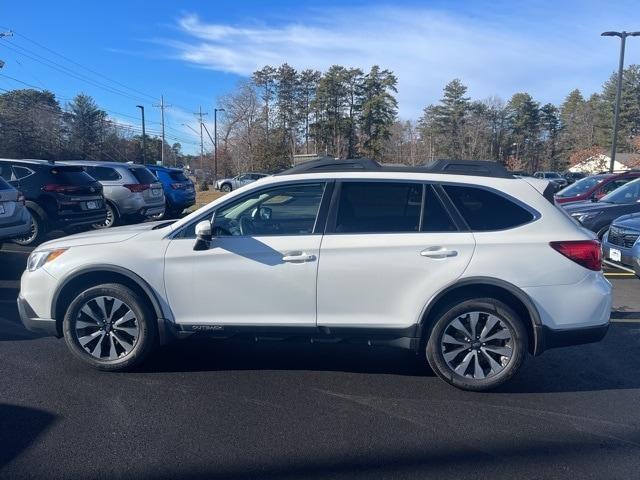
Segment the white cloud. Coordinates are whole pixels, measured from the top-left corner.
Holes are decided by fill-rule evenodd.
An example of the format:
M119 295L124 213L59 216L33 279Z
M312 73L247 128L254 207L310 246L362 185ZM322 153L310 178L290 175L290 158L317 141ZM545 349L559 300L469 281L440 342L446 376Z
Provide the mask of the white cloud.
M193 13L179 19L178 26L184 38L180 40L165 40L179 59L203 68L246 76L266 64L277 65L286 62L299 69L312 68L323 70L334 64L359 67L366 70L374 64L391 69L399 79L398 99L401 117L416 118L426 104L437 101L446 82L454 78L461 78L474 99L497 95L507 98L517 91L530 91L538 100L558 102L572 89L578 87L590 92L597 89L615 67L615 47L598 37L601 26L588 12L571 24L569 33L565 23L575 11L565 12L565 18L545 19L550 13L538 10L535 18L527 19L527 12L522 11L518 19L490 13L469 15L424 8L372 6L301 14L299 21L282 24L231 25L206 22Z

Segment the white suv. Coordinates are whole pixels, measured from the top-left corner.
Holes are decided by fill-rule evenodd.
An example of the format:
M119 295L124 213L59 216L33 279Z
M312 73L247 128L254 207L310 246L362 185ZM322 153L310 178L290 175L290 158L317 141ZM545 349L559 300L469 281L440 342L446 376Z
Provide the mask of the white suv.
M150 223L76 235L43 244L31 254L22 280L18 306L25 327L64 338L73 355L102 370L122 370L140 363L157 344L198 332L225 338L245 334L257 339L307 339L312 342L338 342L398 346L423 354L436 374L451 384L468 390L485 390L503 383L515 374L527 353L537 355L550 348L601 340L608 329L612 288L601 272L599 243L552 203L547 181L514 177L490 162L437 162L424 168L383 168L373 162L319 160L246 186L173 223Z

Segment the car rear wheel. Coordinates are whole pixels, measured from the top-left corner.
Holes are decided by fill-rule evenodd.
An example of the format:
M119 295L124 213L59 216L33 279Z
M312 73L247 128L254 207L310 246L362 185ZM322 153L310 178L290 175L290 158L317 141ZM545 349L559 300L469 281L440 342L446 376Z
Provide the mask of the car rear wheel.
M105 205L106 211L106 217L104 222L97 224L93 224L93 228L97 229L101 229L110 228L115 226L120 222L120 218L116 209L114 206L107 202Z
M230 184L226 183L222 185L220 189L222 192L226 192L227 193L232 191L232 188Z
M76 357L98 369L108 371L121 371L129 369L141 363L148 355L156 344L157 328L154 317L143 298L136 292L121 284L104 284L87 289L71 302L63 321L63 335L70 350Z
M512 308L497 300L485 298L478 298L451 305L445 309L435 324L427 344L426 353L429 364L436 374L445 381L461 389L475 391L490 390L506 382L514 376L523 363L527 346L527 333L522 321Z
M36 213L30 209L29 210L31 217L31 226L29 231L26 235L13 239L13 242L19 245L28 246L34 246L38 245L46 233L46 225L43 219Z

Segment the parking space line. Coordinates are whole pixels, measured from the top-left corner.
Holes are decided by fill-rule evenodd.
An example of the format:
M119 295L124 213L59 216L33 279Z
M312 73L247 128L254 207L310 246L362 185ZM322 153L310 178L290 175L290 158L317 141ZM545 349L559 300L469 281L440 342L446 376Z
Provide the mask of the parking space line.
M640 324L640 318L619 318L615 319L610 319L610 323L635 323Z

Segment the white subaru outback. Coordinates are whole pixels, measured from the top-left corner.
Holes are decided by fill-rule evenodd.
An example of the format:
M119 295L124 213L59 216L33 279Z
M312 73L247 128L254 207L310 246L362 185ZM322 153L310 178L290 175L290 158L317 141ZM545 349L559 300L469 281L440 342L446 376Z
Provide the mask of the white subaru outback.
M236 190L176 222L155 222L69 236L40 245L31 255L22 278L18 307L26 328L64 338L73 355L102 370L124 370L138 364L159 344L198 332L224 338L246 334L256 339L292 339L399 346L424 355L435 373L449 383L467 390L487 390L505 382L517 372L527 354L538 355L549 348L599 341L607 331L612 299L612 287L602 274L600 244L553 204L548 181L510 176L501 166L487 162L440 161L420 168L383 167L371 161L318 160Z

